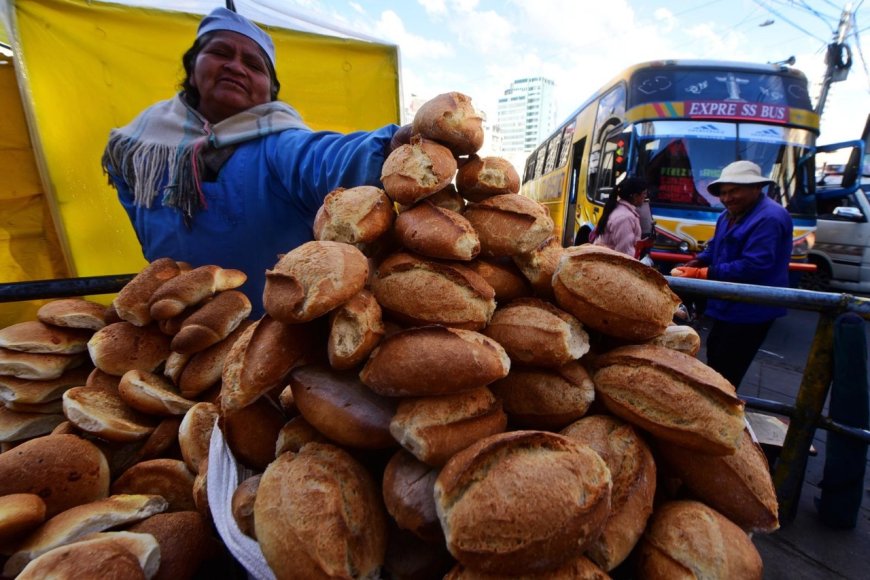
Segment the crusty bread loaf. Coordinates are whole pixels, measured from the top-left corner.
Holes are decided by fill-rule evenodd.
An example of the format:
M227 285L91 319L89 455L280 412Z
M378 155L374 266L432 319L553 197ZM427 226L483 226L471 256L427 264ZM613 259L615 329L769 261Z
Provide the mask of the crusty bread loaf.
M231 501L231 509L232 515L241 532L250 537L256 539L256 534L254 518L254 505L262 474L257 474L246 479L239 484L233 493Z
M381 308L369 290L363 290L347 302L330 313L330 328L327 343L328 359L331 367L338 370L344 370L356 367L366 359L385 334Z
M400 528L407 530L424 540L430 542L440 542L444 540L437 514L434 498L434 485L439 471L420 461L405 449L400 449L391 458L384 469L382 491L385 507Z
M223 416L223 431L227 445L233 453L239 463L256 470L261 471L274 459L278 435L286 420L282 412L266 397L265 396L229 415Z
M155 325L140 327L128 322L110 324L94 334L88 343L88 349L94 365L101 370L109 374L120 376L130 370L154 371L170 354L170 338L162 333Z
M185 367L192 358L194 353L184 354L172 351L167 358L164 364L163 375L169 379L174 385L177 385L183 372Z
M12 404L7 403L5 407L0 405L0 442L8 442L19 441L48 434L59 424L65 420L64 415L59 411L51 413L24 412L7 408Z
M439 326L428 326L404 330L384 338L372 354L360 374L362 381L375 392L387 396L419 396L442 395L474 389L506 376L510 369L510 359L499 344L485 336L476 332Z
M396 405L395 401L377 394L362 384L356 371L337 371L320 365L308 365L295 369L290 376L290 384L297 409L312 426L331 440L345 446L362 449L380 449L393 447L397 444L390 432L390 422L395 412Z
M93 578L143 580L153 578L145 574L141 563L134 553L129 550L126 545L112 539L96 538L88 541L82 541L56 547L28 563L17 577L21 580L41 580L49 578L56 580L71 580L81 578ZM154 559L159 560L159 550L156 540L144 534L135 534L141 537L142 543L151 546Z
M211 524L200 513L189 511L156 514L129 527L128 531L140 534L149 534L155 538L160 548L159 568L152 580L177 580L193 578L203 563L219 553L219 548L211 530Z
M182 273L163 284L154 293L150 302L150 316L156 320L165 320L179 315L188 308L196 305L217 293L237 288L243 284L247 278L246 274L238 270L224 269L214 265L206 265Z
M113 391L117 391L121 376L113 375L104 372L97 368L94 368L87 378L84 386L93 387L97 387L107 389Z
M0 403L38 404L58 400L62 397L63 392L74 386L81 386L85 384L89 375L93 369L89 366L80 366L64 373L58 378L46 380L30 380L0 375Z
M215 297L184 320L178 333L173 337L170 345L172 350L183 354L200 352L224 339L246 319L251 312L251 304L246 295L239 291L233 290L218 292Z
M493 287L497 304L506 304L515 299L532 295L532 289L528 280L510 258L477 258L466 265L477 273Z
M480 202L492 196L518 193L520 188L520 180L516 170L507 159L500 157L471 155L469 159L458 168L456 179L456 187L462 197L472 202Z
M58 378L67 371L81 366L87 359L87 355L83 353L69 355L61 354L49 354L21 352L0 348L0 375L30 380L49 380Z
M52 549L72 542L87 535L137 521L163 511L167 508L167 502L159 496L139 495L117 495L71 508L51 518L29 535L17 546L17 550L7 561L2 573L13 577L21 572L29 562Z
M516 300L501 307L496 310L489 324L482 332L502 345L514 364L521 364L557 368L573 360L580 359L589 349L589 337L578 320L573 316L544 300L533 298L524 298Z
M639 577L652 579L695 578L738 578L748 580L760 580L763 576L763 567L761 557L749 537L735 524L708 506L696 501L673 501L658 506L655 511L638 549L636 566Z
M26 403L8 402L4 403L6 409L12 411L20 413L51 414L55 414L62 413L62 403L60 399L39 403Z
M429 202L439 207L456 212L462 213L466 204L465 200L461 197L452 183L449 183L447 186L435 193L425 198L425 201ZM408 210L416 205L398 205L400 213Z
M563 248L557 237L551 236L534 249L527 253L512 256L513 261L531 284L536 295L550 300L554 300L553 285L553 276L564 252Z
M536 573L525 574L520 577L512 575L491 574L468 568L458 563L444 576L442 580L503 580L508 577L515 578L519 580L548 580L552 579L577 580L610 580L610 576L589 559L583 556L579 556L552 570Z
M169 458L158 458L140 462L130 467L118 476L112 484L110 491L112 495L127 494L157 495L168 501L167 511L188 511L195 510L193 498L193 490L194 474L187 467L183 461Z
M413 325L437 324L470 330L480 330L488 323L495 309L495 292L483 278L458 262L443 262L425 259L409 253L401 252L388 257L380 264L371 284L373 294L384 310L400 322Z
M484 140L483 119L475 110L469 96L455 91L437 95L420 106L415 115L413 122L413 131L445 145L456 155L473 154L481 148Z
M395 216L395 209L390 199L382 189L372 186L359 186L350 188L339 188L329 193L325 198L315 217L313 228L315 240L341 242L350 244L371 243L388 231L392 227Z
M19 538L23 537L44 522L46 517L46 505L41 497L33 493L12 493L0 496L0 548Z
M298 453L305 444L313 442L330 442L327 438L317 430L301 415L297 415L288 421L281 429L276 442L275 458L286 452Z
M190 472L196 473L203 460L207 458L212 431L219 414L217 405L209 402L198 402L188 410L181 422L178 432L178 440L182 456Z
M264 306L267 313L277 320L287 323L306 322L323 315L342 304L363 289L368 276L368 262L364 254L349 244L327 241L312 241L302 245L282 256L274 268L266 272L266 283L264 293Z
M86 387L74 387L63 394L63 411L68 420L81 430L111 441L122 442L138 441L145 438L155 430L156 420L129 407L120 396L118 392L98 387Z
M179 275L183 270L177 262L169 258L161 258L152 262L123 287L113 301L112 308L118 317L137 326L146 326L153 320L150 313L150 301L159 287L169 280ZM107 319L107 324L111 322Z
M195 398L220 382L224 363L235 342L248 327L255 322L248 320L243 320L239 326L224 339L218 343L200 352L193 354L185 364L179 375L174 381L183 397L190 399ZM167 359L167 369L170 363Z
M658 345L680 351L692 356L696 356L701 347L701 340L699 335L695 329L687 325L680 325L672 324L664 329L662 334L652 338L648 343Z
M613 484L610 513L601 534L588 548L587 555L604 570L613 570L625 560L641 537L652 512L656 486L656 467L651 450L631 425L615 417L603 415L595 415L581 419L562 430L561 434L589 446L601 456L609 468Z
M51 354L64 354L68 355L81 353L87 350L87 342L93 333L91 330L68 328L54 326L35 320L31 320L14 324L0 329L0 347L15 351L21 352Z
M660 334L666 329L680 300L670 289L664 277L654 269L626 255L602 246L584 245L566 249L553 276L553 289L558 305L574 315L586 326L613 337L634 341L644 341Z
M415 135L409 144L402 145L391 152L382 166L381 180L387 195L396 203L408 205L413 204L443 189L453 180L457 170L456 160L449 149L433 141Z
M395 231L397 238L404 247L423 256L442 259L468 261L477 256L480 251L480 242L476 232L468 220L459 213L439 207L432 203L427 198L401 214L396 218Z
M490 388L502 403L511 423L524 428L551 430L557 430L584 416L594 400L594 385L586 369L578 361L571 361L560 367L552 369L524 366L513 366L506 377L491 383Z
M108 493L110 473L106 457L94 444L74 435L49 435L29 440L0 455L0 496L18 493L35 494L43 498L46 505L46 517L51 517L70 508L106 497Z
M744 430L736 452L727 456L716 456L699 453L660 440L656 444L657 454L695 497L716 510L748 532L770 533L779 528L777 499L765 454L752 439L748 431Z
M481 254L487 256L509 256L531 252L553 234L554 224L546 208L539 203L527 197L515 194L504 194L488 198L479 203L468 204L464 214L477 232L481 243Z
M130 370L122 376L118 388L118 393L122 400L133 409L151 415L183 415L196 403L180 395L177 388L157 374L136 370Z
M683 447L714 455L730 455L737 450L744 428L744 402L737 397L733 386L717 372L695 358L678 351L655 345L632 345L611 350L595 360L596 371L593 376L596 393L611 412L651 433L655 436Z
M500 403L488 388L481 387L459 393L434 397L406 398L401 401L390 424L389 429L395 439L419 460L431 466L440 467L453 455L480 439L504 431L507 425L507 418Z
M272 462L263 473L254 506L256 536L268 564L278 579L315 577L376 578L383 562L386 545L386 516L377 486L365 468L339 447L322 443L308 443L296 454L284 453Z
M455 455L442 469L435 483L435 498L438 514L449 551L463 565L486 572L516 575L555 569L578 555L600 532L609 511L611 488L610 473L604 461L590 448L558 434L540 431L512 431L485 438Z
M37 319L44 323L59 327L86 329L96 331L106 325L105 314L107 309L104 305L81 298L54 299L40 307L37 312Z

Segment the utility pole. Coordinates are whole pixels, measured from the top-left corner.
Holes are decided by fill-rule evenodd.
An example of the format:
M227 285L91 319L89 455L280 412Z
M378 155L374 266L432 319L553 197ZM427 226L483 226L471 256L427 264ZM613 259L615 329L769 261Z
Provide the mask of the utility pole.
M852 5L850 1L843 9L837 31L834 36L834 42L827 46L825 61L827 65L815 112L821 117L827 98L830 86L834 82L845 81L852 63L851 48L845 43L852 20Z

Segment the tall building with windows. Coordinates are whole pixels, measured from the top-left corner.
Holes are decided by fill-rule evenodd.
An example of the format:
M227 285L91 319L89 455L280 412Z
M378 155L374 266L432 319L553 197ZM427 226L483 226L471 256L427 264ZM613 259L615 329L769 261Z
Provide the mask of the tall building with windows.
M553 81L542 77L516 79L498 100L497 124L500 141L501 154L508 157L524 156L534 150L556 127L557 119L555 92L555 85Z

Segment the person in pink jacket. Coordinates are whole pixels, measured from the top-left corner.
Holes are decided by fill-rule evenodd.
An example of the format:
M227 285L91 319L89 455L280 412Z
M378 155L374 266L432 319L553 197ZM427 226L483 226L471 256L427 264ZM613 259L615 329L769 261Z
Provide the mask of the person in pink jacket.
M639 250L638 244L642 236L641 223L638 208L645 203L647 195L647 184L642 178L630 177L620 182L608 199L595 229L593 244L605 246L637 258Z

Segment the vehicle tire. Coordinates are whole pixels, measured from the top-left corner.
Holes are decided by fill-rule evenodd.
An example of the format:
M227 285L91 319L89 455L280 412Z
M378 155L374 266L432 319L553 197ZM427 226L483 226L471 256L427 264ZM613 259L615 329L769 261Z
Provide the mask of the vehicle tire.
M826 263L817 261L812 261L817 267L816 272L803 272L798 286L802 289L818 291L830 291L831 271L829 267Z

